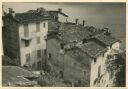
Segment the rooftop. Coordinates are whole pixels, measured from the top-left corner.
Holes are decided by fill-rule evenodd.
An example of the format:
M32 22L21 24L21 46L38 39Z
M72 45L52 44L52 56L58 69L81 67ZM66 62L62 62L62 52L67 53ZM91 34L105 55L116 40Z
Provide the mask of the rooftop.
M10 7L11 12L10 10L10 13L7 14L8 16L12 14L13 15L15 16L11 16L15 18L14 19L21 23L33 22L38 21L48 20L52 19L53 15L55 15L57 13L62 15L66 17L68 17L68 15L66 15L66 14L62 12L63 11L59 9L54 11L47 11L45 8L42 7L38 8L35 10L28 10L27 12L21 13L14 13L14 12Z
M20 84L27 85L31 85L31 81L26 78L27 77L37 77L37 76L33 74L33 73L29 71L24 69L17 66L2 66L2 84L4 85L8 85L10 83L13 85Z
M102 52L106 51L106 47L104 47L100 45L93 41L89 41L89 42L84 44L80 47L83 52L87 53L90 57L95 58L101 53L104 53Z
M111 36L113 35L107 35L103 33L102 34L98 34L98 35L94 37L103 43L107 46L109 46L116 42L120 41L119 40L113 37Z
M61 37L64 42L65 43L69 43L73 41L78 41L78 42L84 39L84 38L88 38L91 33L88 31L87 30L85 27L77 25L63 23L63 24L60 25L59 33L61 34Z

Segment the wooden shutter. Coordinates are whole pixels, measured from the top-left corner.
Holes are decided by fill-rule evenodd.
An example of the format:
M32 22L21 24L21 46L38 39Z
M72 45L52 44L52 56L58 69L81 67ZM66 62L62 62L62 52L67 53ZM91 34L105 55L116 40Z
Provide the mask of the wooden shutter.
M40 42L40 37L37 37L37 44L41 43Z
M41 58L41 50L37 50L37 58Z
M23 26L24 28L24 36L27 37L29 36L29 31L28 24L24 24Z
M100 77L101 73L101 66L99 66L98 69L98 77Z
M36 22L36 32L40 32L40 22Z

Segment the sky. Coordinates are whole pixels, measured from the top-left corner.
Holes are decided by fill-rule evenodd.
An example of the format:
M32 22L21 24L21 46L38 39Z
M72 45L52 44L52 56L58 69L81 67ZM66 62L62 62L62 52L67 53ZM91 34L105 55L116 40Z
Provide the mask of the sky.
M58 10L58 8L62 8L62 11L69 16L68 21L70 21L74 22L77 17L79 19L79 23L82 23L82 20L84 20L86 21L85 25L93 26L99 28L101 28L108 27L110 30L114 35L116 37L122 40L125 45L125 41L126 25L126 7L125 3L86 3L88 2L84 3L76 3L70 2L72 3L60 2L53 2L55 3L49 2L40 2L34 3L36 2L30 3L19 3L9 2L7 3L3 3L3 9L7 12L8 12L8 8L13 8L13 10L17 13L21 13L31 9L35 9L39 7L43 7L47 10Z

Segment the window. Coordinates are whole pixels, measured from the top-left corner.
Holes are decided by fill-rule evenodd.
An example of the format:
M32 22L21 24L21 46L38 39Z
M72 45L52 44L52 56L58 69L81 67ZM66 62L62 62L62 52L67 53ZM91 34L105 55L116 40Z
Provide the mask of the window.
M44 29L46 24L44 23L43 23L43 24Z
M51 53L49 53L49 58L51 58Z
M40 37L37 37L37 44L41 43L40 42Z
M86 71L84 69L83 73L86 78Z
M24 36L27 37L29 36L29 31L28 24L24 24L23 26L24 28Z
M41 68L41 62L40 61L38 62L37 63L38 70L42 69Z
M40 22L36 22L36 32L40 32Z
M102 56L104 57L105 56L104 52Z
M64 44L61 43L60 45L61 49L64 49Z
M84 75L86 75L86 71L83 71Z
M26 47L29 46L29 41L25 41L25 45Z
M41 50L37 50L37 58L41 58Z
M99 66L98 69L98 77L100 77L101 71L101 66Z
M96 58L94 58L94 62L96 62Z
M30 62L30 53L29 53L25 55L26 57L26 62Z
M46 55L46 48L44 51L44 55Z

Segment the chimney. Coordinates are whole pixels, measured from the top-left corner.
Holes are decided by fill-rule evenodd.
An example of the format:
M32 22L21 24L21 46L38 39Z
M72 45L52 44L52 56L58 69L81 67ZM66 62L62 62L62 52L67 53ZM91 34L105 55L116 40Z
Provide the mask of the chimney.
M85 20L83 20L83 26L85 26Z
M61 12L62 12L62 8L58 8L58 11Z
M14 18L15 14L15 10L14 12L12 8L9 8L9 14L11 14Z
M76 19L75 22L77 26L78 24L79 19Z
M9 9L9 13L12 13L13 9L11 8L7 8Z

